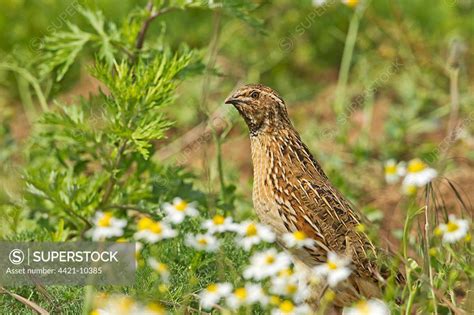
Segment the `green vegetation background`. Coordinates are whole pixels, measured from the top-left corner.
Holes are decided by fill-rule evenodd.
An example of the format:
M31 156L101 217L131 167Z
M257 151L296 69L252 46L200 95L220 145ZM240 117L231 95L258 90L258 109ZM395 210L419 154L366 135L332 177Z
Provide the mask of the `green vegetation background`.
M322 10L314 7L310 1L225 1L224 9L210 9L206 4L170 11L151 22L137 70L123 66L123 71L141 71L136 88L156 100L151 103L132 93L128 87L135 83L124 81L122 87L110 75L111 57L100 38L80 52L67 68L57 63L55 58L63 58L44 37L68 31L68 23L91 31L90 21L75 8L78 3L92 12L101 11L104 15L91 18L105 21L104 28L112 40L114 32L109 23L115 23L121 41L132 46L145 15L146 1L119 1L1 0L0 31L0 238L20 240L76 240L86 228L80 217L90 217L98 207L112 204L131 205L144 213L150 213L163 202L178 195L198 202L205 217L221 212L242 219L252 217L250 156L237 152L248 152L245 127L232 111L226 109L224 128L196 141L200 145L185 150L177 139L222 110L222 100L240 83L260 82L275 88L286 100L296 125L337 186L392 238L400 240L404 213L398 222L386 223L386 213L395 209L401 196L396 189L387 188L383 182L383 161L392 158L399 160L421 157L451 173L459 180L459 190L472 191L474 153L468 140L451 143L448 162L440 160L440 147L446 139L452 117L453 76L456 71L459 106L456 113L465 137L472 140L472 119L474 101L473 70L474 2L469 0L449 1L370 1L360 19L354 49L350 56L347 83L341 83L341 64L355 10L335 1ZM179 313L188 305L196 306L187 295L222 277L219 270L234 270L227 276L237 282L246 257L229 243L221 257L227 257L216 270L214 257L201 257L193 273L184 267L194 263L194 252L186 251L179 240L155 251L162 257L175 257L169 262L177 272L166 302ZM46 291L36 288L21 288L13 291L56 313L80 314L90 292L80 287L48 287ZM139 116L136 128L155 124L152 131L141 130L139 137L120 132L124 122L130 122L133 109L115 106L115 100L98 93L99 87L113 91L116 83L116 97L133 106L134 102L146 106ZM162 94L149 90L153 67L161 64L154 57L167 54L170 77L183 82L178 86L168 86ZM158 289L150 271L143 270L135 287L107 289L112 291L129 293L144 300L153 299ZM0 294L1 314L29 314L29 309L6 294ZM100 123L105 121L107 128L101 131L105 152L96 154L101 143L93 140L99 130L93 125L103 104L108 104ZM104 201L104 188L115 175L120 183ZM137 139L125 152L125 158L113 164L122 144ZM42 90L52 113L46 113L35 87ZM181 6L186 1L156 1L156 5ZM115 46L112 55L125 59L128 55ZM184 59L183 63L171 61L175 52ZM47 197L30 188L43 186ZM446 212L458 207L448 199ZM448 314L450 308L443 304L440 312ZM429 294L420 289L421 301ZM79 216L71 216L68 211L78 211Z

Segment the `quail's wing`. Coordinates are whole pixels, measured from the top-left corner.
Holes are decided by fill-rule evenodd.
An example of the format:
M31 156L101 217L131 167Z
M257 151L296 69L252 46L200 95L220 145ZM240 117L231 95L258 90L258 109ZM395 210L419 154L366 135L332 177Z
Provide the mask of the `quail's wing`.
M301 189L296 192L302 202L301 211L301 216L305 219L300 221L301 226L297 227L309 233L308 229L314 229L316 226L318 234L322 235L327 245L328 250L344 254L350 257L359 272L363 273L372 274L373 270L373 266L369 264L375 254L375 249L366 236L362 233L357 231L359 221L353 211L345 202L342 196L329 185L321 181L317 181L309 179L303 179L301 182Z
M286 203L282 205L282 216L289 231L295 229L303 232L315 241L317 247L313 251L312 255L316 261L325 261L328 251L343 253L351 257L358 272L364 274L373 274L373 266L371 257L375 255L375 249L366 236L356 230L361 221L359 214L355 212L347 200L333 187L319 164L313 157L299 138L285 149L284 145L280 149L280 154L286 154L284 161L289 164L282 167L288 171L285 177L287 182L284 190Z

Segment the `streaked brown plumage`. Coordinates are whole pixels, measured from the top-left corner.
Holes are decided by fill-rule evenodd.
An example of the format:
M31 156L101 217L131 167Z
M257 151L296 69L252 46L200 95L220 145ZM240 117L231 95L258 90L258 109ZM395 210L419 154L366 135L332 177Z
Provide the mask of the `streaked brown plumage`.
M352 302L360 295L368 297L380 295L379 283L382 279L375 263L376 249L363 233L358 232L357 228L360 223L360 216L354 211L349 203L333 186L319 164L313 157L290 121L283 99L273 89L260 85L245 85L233 93L225 102L234 105L249 126L254 173L253 200L255 209L260 220L272 227L279 237L288 232L302 231L316 242L317 246L291 251L294 257L310 268L326 261L329 250L352 258L353 273L349 280L338 290L338 304L342 305Z

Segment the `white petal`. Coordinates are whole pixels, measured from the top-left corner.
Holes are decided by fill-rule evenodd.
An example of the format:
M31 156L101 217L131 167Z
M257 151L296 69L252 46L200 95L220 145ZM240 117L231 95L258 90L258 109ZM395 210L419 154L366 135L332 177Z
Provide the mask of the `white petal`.
M180 203L184 200L179 197L175 197L173 200L173 205L175 205Z
M189 216L197 216L199 213L197 209L193 207L189 207L189 205L185 212Z
M338 283L348 278L351 273L351 270L347 268L341 268L338 270L332 271L328 273L328 280L327 278L328 283L331 287L335 287Z
M385 303L380 300L376 299L372 299L367 302L371 311L371 314L378 315L390 315L390 311Z
M317 274L319 276L324 276L328 274L329 270L327 264L324 264L316 266L313 269L316 275Z

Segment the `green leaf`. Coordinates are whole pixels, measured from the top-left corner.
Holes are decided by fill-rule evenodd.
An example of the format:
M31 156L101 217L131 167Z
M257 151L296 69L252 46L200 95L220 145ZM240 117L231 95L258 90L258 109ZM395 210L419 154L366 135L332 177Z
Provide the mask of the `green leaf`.
M56 81L60 81L73 63L74 63L79 53L91 39L92 35L81 30L75 25L68 23L69 31L56 32L52 35L45 38L45 45L43 57L40 60L39 70L42 77L51 72L56 71Z
M111 22L106 24L103 14L99 11L95 12L83 8L79 8L79 12L83 15L92 28L90 32L82 30L77 26L67 22L68 29L64 31L58 31L49 36L45 37L42 57L38 60L39 64L39 70L42 78L52 72L56 72L55 77L56 81L62 80L64 76L71 66L76 60L80 52L83 51L86 44L92 44L98 47L98 56L101 60L105 60L110 67L115 63L116 59L117 50L112 42L120 42L120 34L117 30L117 27Z
M173 102L175 90L181 79L186 76L186 70L191 65L196 63L196 56L193 52L183 48L179 53L171 54L168 50L150 59L138 59L136 65L131 65L125 60L115 65L113 75L108 69L107 64L98 60L96 65L91 72L108 87L109 94L103 93L107 110L107 116L110 133L116 135L125 140L129 140L134 144L134 148L146 159L150 156L151 141L162 138L165 130L171 125L162 117L161 108Z
M108 31L106 31L105 24L105 19L102 12L100 11L93 12L85 9L80 9L81 14L85 17L90 24L99 36L95 43L99 46L99 52L98 54L101 59L105 59L109 65L115 64L115 56L116 50L111 43L114 40L119 40L118 35L117 28L114 23L108 23Z

